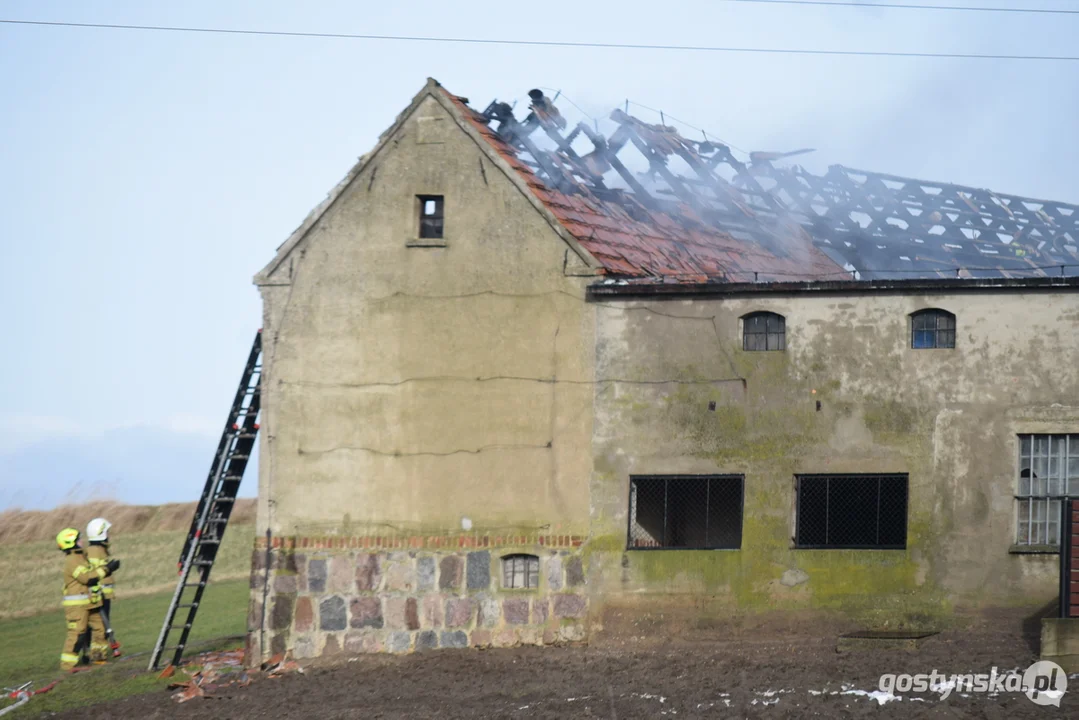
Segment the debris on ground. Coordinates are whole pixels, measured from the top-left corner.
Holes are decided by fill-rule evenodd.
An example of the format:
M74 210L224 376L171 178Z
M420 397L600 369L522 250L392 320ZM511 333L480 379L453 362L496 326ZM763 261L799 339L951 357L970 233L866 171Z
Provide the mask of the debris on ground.
M197 657L197 661L191 664L196 664L206 670L216 669L224 667L234 667L238 668L243 667L244 655L244 649L237 649L235 650L223 651L203 653Z
M170 697L178 703L201 697L212 698L211 693L230 687L245 687L251 683L251 678L243 667L243 649L237 650L203 653L190 660L181 671L190 677L189 681L171 683L167 689L176 691ZM170 664L159 676L165 678L172 677L177 669Z
M179 689L179 691L170 695L173 700L180 703L199 697L203 697L206 693L201 687L202 678L201 674L197 673L190 681L183 683L173 683L168 686L169 690Z
M287 674L295 672L302 674L304 673L303 668L291 658L291 651L287 653L274 655L268 662L263 665L263 669L266 673L268 677L275 678Z

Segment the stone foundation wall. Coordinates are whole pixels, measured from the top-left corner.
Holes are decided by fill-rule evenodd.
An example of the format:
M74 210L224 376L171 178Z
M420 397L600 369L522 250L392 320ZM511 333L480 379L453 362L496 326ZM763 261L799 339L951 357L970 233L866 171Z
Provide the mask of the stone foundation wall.
M583 539L575 536L501 536L387 538L274 538L267 573L265 540L260 540L253 554L247 656L250 660L291 650L296 658L375 652L403 653L428 649L550 644L585 640L588 603L580 547ZM502 557L523 553L539 557L539 587L524 589L503 589Z

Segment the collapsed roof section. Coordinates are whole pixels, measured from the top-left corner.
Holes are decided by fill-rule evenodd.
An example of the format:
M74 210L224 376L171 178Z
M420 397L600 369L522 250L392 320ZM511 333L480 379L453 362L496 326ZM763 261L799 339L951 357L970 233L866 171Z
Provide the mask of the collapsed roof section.
M885 174L857 170L835 165L823 176L813 175L798 167L778 168L767 157L754 162L751 169L758 182L768 188L800 220L827 254L858 269L865 279L897 279L939 276L958 277L1027 277L1057 275L1079 275L1079 205L1038 200L953 184L929 182Z
M539 90L531 90L528 116L519 121L508 104L494 100L481 114L468 106L468 99L447 94L493 148L523 177L535 194L610 276L632 282L732 282L954 277L1022 277L1079 273L1079 206L1021 198L962 186L927 182L834 166L822 177L798 167L779 167L775 161L793 154L751 153L749 164L743 163L723 143L683 138L674 127L646 123L618 109L609 115L618 127L609 138L582 122L571 129L552 101Z
M614 114L620 129L609 139L583 123L566 132L567 123L549 98L534 89L528 117L519 122L508 104L493 101L482 114L468 107L467 99L448 95L492 147L522 176L532 191L576 240L601 264L607 276L640 282L776 281L822 277L849 277L845 270L814 247L811 237L765 190L755 194L736 188L717 174L693 142L681 138L673 129L647 125L623 113ZM633 173L622 159L631 149L640 153L632 162L646 161L649 172ZM695 170L694 177L681 176L669 168L673 156Z

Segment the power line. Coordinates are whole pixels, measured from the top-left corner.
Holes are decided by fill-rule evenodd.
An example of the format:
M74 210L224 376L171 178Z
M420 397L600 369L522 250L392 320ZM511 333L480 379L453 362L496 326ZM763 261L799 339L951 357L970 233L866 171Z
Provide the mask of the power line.
M679 119L663 111L627 99L628 104L659 114L663 118L672 120L689 128L702 133L706 139L709 133L702 128L693 125L685 121ZM733 144L724 140L714 133L711 133L713 139L738 151L748 155L749 152Z
M885 3L830 0L722 0L728 2L752 3L757 4L823 6L831 6L849 8L874 8L941 11L959 11L1046 14L1079 15L1079 10L1051 9L1007 7L968 6L913 4Z
M591 115L577 104L568 96L562 90L543 86L537 86L539 89L554 92L559 96L564 99L572 106L577 109L580 113L595 123L598 122L597 118Z
M670 114L628 99L627 103L648 111L652 112L674 121L688 128L702 133L707 140L708 131L677 118ZM591 115L575 102L565 93L562 90L543 86L536 86L540 89L557 93L560 97L566 100L569 104L595 123L598 123L598 119ZM714 133L711 133L713 139L719 142L743 153L748 154L748 152L724 140Z
M0 19L0 24L34 26L131 30L312 38L493 45L609 49L772 54L868 57L959 59L1079 62L1079 56L913 52L776 48L651 44L585 42L419 36L257 30L198 27L136 25Z

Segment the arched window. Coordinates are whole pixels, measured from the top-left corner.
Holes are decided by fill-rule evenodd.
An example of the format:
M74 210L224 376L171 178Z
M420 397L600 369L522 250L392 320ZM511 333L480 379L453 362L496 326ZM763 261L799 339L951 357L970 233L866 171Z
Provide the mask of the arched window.
M912 332L911 347L915 349L950 348L955 348L956 320L955 315L947 311L939 309L927 309L912 313Z
M750 351L780 351L785 350L785 318L781 315L770 312L754 312L743 317L743 350Z
M503 575L503 588L512 589L539 588L539 558L533 555L523 554L513 554L505 556L501 559Z

